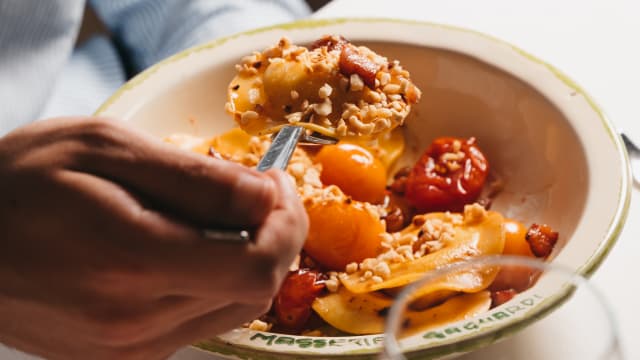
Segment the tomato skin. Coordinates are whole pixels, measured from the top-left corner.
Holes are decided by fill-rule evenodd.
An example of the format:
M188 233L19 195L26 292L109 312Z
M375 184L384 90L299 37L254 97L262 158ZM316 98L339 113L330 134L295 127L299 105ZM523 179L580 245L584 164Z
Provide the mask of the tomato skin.
M322 294L325 288L322 277L322 274L317 271L308 269L298 269L300 270L290 272L285 279L274 301L274 309L279 326L291 330L302 330L311 315L312 310L311 306L316 297Z
M310 224L308 236L304 245L305 252L321 265L329 270L344 271L346 265L352 262L360 262L366 258L374 257L379 254L381 239L380 235L385 230L378 217L368 211L362 203L347 199L343 201L335 201L307 206L307 212Z
M559 234L558 232L553 231L551 227L545 224L537 224L533 223L527 232L525 238L533 254L537 257L545 258L549 256L558 240Z
M409 203L420 212L445 211L462 211L465 205L473 202L478 198L486 180L489 169L489 165L484 155L477 145L475 138L464 139L451 137L442 137L434 140L429 147L414 166L406 181L405 196ZM445 154L456 153L455 143L459 144L460 159L447 159Z
M526 239L527 229L523 224L515 220L509 219L505 219L504 227L505 235L505 246L503 252L506 255L515 255L520 256L535 257Z
M516 290L512 289L507 289L503 290L500 290L491 292L491 300L492 298L491 308L493 308L501 305L509 301L519 293Z
M386 170L381 162L376 158L366 149L358 145L347 143L340 143L335 145L328 145L323 147L318 153L315 158L315 162L322 164L321 181L326 185L336 185L346 194L352 197L354 200L373 203L381 203L384 199L386 187Z

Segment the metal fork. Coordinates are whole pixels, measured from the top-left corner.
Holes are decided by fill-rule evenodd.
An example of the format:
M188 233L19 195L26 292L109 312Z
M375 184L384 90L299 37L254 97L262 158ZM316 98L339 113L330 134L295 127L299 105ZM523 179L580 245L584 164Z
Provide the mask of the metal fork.
M270 147L257 166L257 170L262 172L272 168L276 168L281 170L285 170L292 155L298 143L306 144L325 145L335 144L337 139L307 133L303 127L297 126L284 126L274 137Z
M303 144L326 145L335 144L337 139L307 133L303 127L297 126L285 126L275 134L271 145L257 166L257 170L263 172L273 168L285 170L294 151L299 142ZM210 229L205 229L202 233L205 238L218 241L235 242L245 243L251 240L251 231L243 230Z
M621 132L620 134L626 147L629 157L631 165L634 184L636 188L640 189L640 148L634 143L631 140L625 133Z

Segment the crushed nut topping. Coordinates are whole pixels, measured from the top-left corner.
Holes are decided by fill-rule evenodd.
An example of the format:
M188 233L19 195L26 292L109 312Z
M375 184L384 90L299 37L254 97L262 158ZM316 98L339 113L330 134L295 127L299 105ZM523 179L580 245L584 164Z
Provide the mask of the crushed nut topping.
M483 221L487 216L487 212L485 208L481 205L476 203L469 205L465 205L464 210L464 224L471 225L479 223Z
M334 274L331 274L329 279L325 280L325 285L328 291L331 292L336 292L338 291L340 286L340 282L337 276L337 273L332 273Z
M262 321L258 319L256 319L251 322L248 327L252 330L259 331L269 331L272 327L273 324Z
M336 137L383 134L394 128L403 124L411 109L420 97L420 90L410 82L410 73L402 68L398 61L391 61L375 53L366 47L353 45L341 37L325 36L319 40L310 48L294 45L284 37L276 45L244 57L236 67L239 78L248 83L251 88L243 89L236 86L238 82L234 80L230 86L232 92L225 107L243 128L256 128L258 122L275 126L284 121L309 127L326 135ZM269 91L281 91L267 84L280 83L272 77L297 71L295 76L326 79L322 82L302 80L304 84L287 92L288 96L269 97ZM358 92L359 101L346 102L352 92ZM259 116L243 116L246 111L256 112ZM307 108L313 109L313 116L305 117ZM248 109L243 104L248 103L255 106ZM236 100L245 97L245 102Z
M455 226L463 224L462 215L449 213L445 213L444 219L430 217L426 215L418 215L413 218L412 223L418 230L409 232L381 233L381 245L385 250L375 258L367 258L358 264L354 263L348 264L343 274L353 274L361 270L360 282L373 281L377 283L382 282L391 276L391 270L390 265L414 260L439 250L455 239Z

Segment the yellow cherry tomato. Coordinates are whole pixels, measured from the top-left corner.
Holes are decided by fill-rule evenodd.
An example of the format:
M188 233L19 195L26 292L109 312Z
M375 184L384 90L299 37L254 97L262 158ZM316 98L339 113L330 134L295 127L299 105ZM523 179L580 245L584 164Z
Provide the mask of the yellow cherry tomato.
M347 264L354 262L360 262L366 258L375 257L379 254L381 241L380 234L384 232L384 228L378 217L367 210L362 203L354 201L330 201L332 202L313 204L307 208L310 224L309 234L303 249L317 262L331 270L344 271Z
M508 255L514 255L535 257L531 250L529 245L525 238L527 228L521 223L511 219L507 219L504 224L505 238L505 245L503 254Z
M522 266L503 266L490 287L490 290L495 291L514 289L518 292L526 290L534 284L540 273L538 269ZM507 219L504 224L503 230L505 234L505 246L502 254L508 255L525 256L535 258L528 243L525 239L527 228L521 223L515 220Z
M321 181L327 185L336 185L346 194L350 196L355 200L372 203L381 203L385 197L386 179L386 171L381 162L377 159L368 151L362 147L354 144L346 143L339 143L341 144L325 146L319 151L315 158L316 162L322 165Z

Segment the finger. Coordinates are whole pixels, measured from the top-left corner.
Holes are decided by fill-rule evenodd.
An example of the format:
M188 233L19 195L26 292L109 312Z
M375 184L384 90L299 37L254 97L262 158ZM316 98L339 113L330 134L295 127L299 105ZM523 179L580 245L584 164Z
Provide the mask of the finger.
M297 194L294 183L289 176L285 172L275 169L267 172L267 175L271 177L276 185L278 196L273 210L266 219L264 225L257 234L256 243L259 248L264 249L278 249L280 256L279 266L283 269L288 269L292 261L300 251L307 236L309 224L306 212Z
M55 244L68 249L58 261L77 265L67 269L72 277L77 278L84 291L88 291L96 297L115 300L144 301L170 295L184 295L214 300L223 298L232 301L244 301L248 298L260 303L271 297L280 275L274 276L275 271L283 271L275 266L281 256L279 248L260 251L252 244L237 244L214 242L202 237L200 231L161 213L143 208L134 195L118 185L93 175L65 170L58 173L61 197L65 199L65 206L83 210L86 216L81 219L73 218L79 211L68 210L60 215L68 218L64 224L78 223L73 232L76 239L65 244ZM87 247L78 248L78 240L81 245L88 242ZM64 226L56 231L64 235ZM280 233L287 233L286 229L282 228Z
M263 225L256 231L255 242L240 246L235 244L215 243L204 241L187 248L173 248L163 261L164 265L173 267L168 273L172 282L169 288L171 293L180 293L200 297L205 297L217 294L223 294L236 301L253 301L262 302L274 296L291 263L302 247L308 231L308 219L303 207L288 176L283 171L269 171L267 175L273 179L276 190L276 202L274 208L267 216Z
M237 283L236 273L246 272L235 246L226 246L228 255L221 258L235 258L229 265L217 266L214 272L195 271L189 277L198 278L207 286L206 298L194 298L182 295L162 296L167 291L165 279L171 276L157 254L166 255L167 263L180 256L187 262L194 257L190 254L201 254L201 244L210 252L215 245L201 238L198 232L161 214L144 210L136 201L135 196L119 186L91 175L69 171L63 171L57 174L63 197L67 199L67 205L76 206L91 204L93 214L88 214L90 218L102 219L102 228L112 229L113 233L102 233L95 249L96 253L89 257L95 268L88 271L84 283L95 297L80 305L89 306L90 312L81 316L91 319L97 330L93 332L95 341L101 344L107 343L114 346L144 341L171 331L175 326L227 305L233 299L247 299L237 288L245 286ZM235 296L229 296L216 285L216 275L223 275L218 277L231 279L229 284L234 284ZM82 238L96 228L95 224L79 221ZM211 264L218 251L203 259L203 264ZM270 298L265 299L256 302L263 303Z
M295 227L299 232L297 235L299 241L300 237L306 238L307 232L308 232L309 222L304 206L297 192L295 182L288 174L283 171L275 169L267 171L267 175L273 179L276 185L279 196L276 200L275 207L280 209L284 209L288 212L295 216L296 220Z
M70 265L61 267L60 271L72 272L74 277L96 296L134 300L166 296L167 276L162 261L171 261L171 253L176 246L185 250L181 255L188 259L192 253L200 250L189 246L203 241L199 230L162 213L144 208L135 195L116 184L95 176L63 169L55 174L60 199L65 199L60 209L55 208L59 204L52 204L52 210L59 214L50 223L41 225L55 234L60 243L42 243L43 248L59 255L48 260ZM68 228L73 223L73 229Z
M223 296L238 301L248 297L260 302L274 295L292 260L299 251L306 236L307 226L306 214L287 175L279 171L272 171L267 174L273 181L277 199L276 206L257 233L256 243L240 246L236 244L214 243L202 238L197 230L176 221L160 213L143 208L130 193L118 185L94 176L75 172L67 176L75 181L70 187L80 194L86 194L89 202L102 210L99 216L91 217L104 220L113 218L111 223L100 224L104 230L100 232L108 239L120 240L124 250L110 256L94 267L91 284L101 284L94 291L105 291L107 295L132 296L137 293L142 298L172 294L181 294L199 297Z
M152 200L158 206L171 209L181 216L200 223L231 226L252 225L260 224L273 206L274 200L273 194L274 186L269 177L257 171L231 162L184 151L147 135L125 128L115 122L93 121L83 129L82 140L87 143L87 148L81 157L80 165L83 169L93 173L119 182Z

